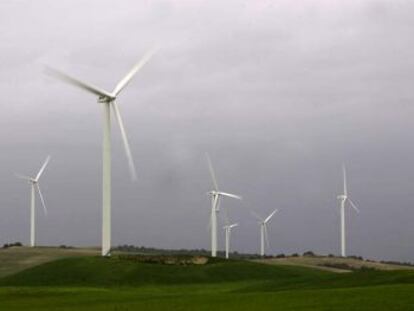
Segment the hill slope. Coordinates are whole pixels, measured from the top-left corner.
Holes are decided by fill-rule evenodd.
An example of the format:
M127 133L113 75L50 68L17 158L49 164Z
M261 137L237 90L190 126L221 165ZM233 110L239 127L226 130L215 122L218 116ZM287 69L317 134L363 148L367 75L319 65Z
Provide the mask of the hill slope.
M177 265L145 263L123 256L114 256L110 258L102 258L98 256L86 256L60 259L35 266L0 279L0 300L5 310L77 310L81 311L138 310L247 310L339 310L409 310L414 303L414 271L387 271L363 270L341 274L295 266L273 265L244 261L210 260L207 264L195 265Z
M318 269L328 271L341 273L346 272L350 272L354 270L365 269L372 269L384 271L403 270L414 270L414 266L406 265L388 264L375 261L367 261L349 257L345 258L341 257L315 256L299 256L295 257L289 256L291 257L262 259L254 260L256 262L275 265L285 265L298 266Z
M177 265L155 264L138 262L117 256L107 258L95 257L65 258L39 265L0 279L0 286L69 286L102 287L125 286L168 285L202 284L247 281L265 281L278 280L278 284L288 285L294 282L295 286L302 284L307 284L316 278L322 279L332 277L329 273L304 268L292 267L277 267L244 261L228 261L217 259L210 263L203 265L189 265L185 266ZM289 279L289 284L285 281Z
M234 282L247 282L247 290L269 291L304 288L320 288L347 287L414 283L414 271L385 271L363 270L345 274L333 273L295 266L273 265L268 265L252 262L215 259L210 263L203 265L186 265L188 266L145 263L117 256L106 258L96 257L78 257L61 259L39 265L0 279L0 286L40 286L103 287L126 286L134 287L141 286L152 286L208 284L216 284Z
M52 247L37 247L33 248L29 247L12 247L4 249L0 249L0 278L32 267L38 265L58 259L68 257L91 256L95 256L99 254L99 250L90 248L67 248L69 249Z

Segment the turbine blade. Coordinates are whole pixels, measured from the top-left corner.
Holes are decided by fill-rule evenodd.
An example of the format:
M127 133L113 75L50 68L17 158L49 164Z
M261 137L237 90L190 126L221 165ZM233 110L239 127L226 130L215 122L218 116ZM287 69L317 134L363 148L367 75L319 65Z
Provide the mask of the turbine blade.
M142 59L134 65L130 71L128 72L124 78L120 80L113 91L114 96L117 96L125 87L131 80L140 69L150 60L152 56L156 53L157 49L154 48L146 53Z
M220 197L221 196L216 196L216 210L219 211L220 211L221 202Z
M111 94L91 84L84 82L62 72L54 68L47 66L45 68L45 72L49 75L59 79L63 81L78 87L89 92L99 96L103 96L108 98L112 98L115 97Z
M237 199L242 200L242 197L237 195L223 192L219 192L219 194L225 196Z
M214 190L218 191L218 185L216 177L212 163L208 153L206 153L206 157L208 162L209 170L212 179Z
M230 225L230 228L233 228L238 226L240 224L236 223L233 223L235 224Z
M348 198L348 200L352 208L358 213L360 213L360 211L356 206L352 200Z
M242 200L242 197L236 194L233 194L225 192L219 192L220 195L231 198L235 199Z
M342 168L343 172L343 176L344 190L344 195L347 196L347 186L346 171L345 165L343 164Z
M36 185L39 195L44 211L45 215L47 215L47 210L44 199L42 193L40 189L40 187L38 183L36 183Z
M207 228L208 232L210 232L212 227L212 215L213 211L212 213L211 211L208 224Z
M278 210L276 209L263 221L266 223L271 219L276 212L278 212Z
M267 223L262 224L264 225L264 232L265 242L268 249L270 249L270 243L268 235L268 230L266 224Z
M29 180L27 181L32 181L32 178L24 175L19 174L15 174L16 177L22 179Z
M111 103L119 126L120 128L122 138L127 159L130 173L132 181L134 181L137 179L135 166L130 148L122 118L120 113L119 110L118 106L114 100L112 103Z
M49 156L48 155L45 161L35 178L35 182L36 180L37 182L43 173L50 160L51 157Z

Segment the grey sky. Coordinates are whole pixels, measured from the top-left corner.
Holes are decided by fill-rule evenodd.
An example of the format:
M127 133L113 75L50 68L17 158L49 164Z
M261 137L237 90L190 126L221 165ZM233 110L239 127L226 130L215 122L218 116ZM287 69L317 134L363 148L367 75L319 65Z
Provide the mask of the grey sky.
M14 177L13 173L35 174L48 153L53 158L40 183L50 212L46 218L37 206L38 244L98 245L101 239L101 108L93 96L45 76L42 71L43 64L49 64L109 90L150 47L158 44L160 51L139 73L120 96L118 102L128 131L139 179L135 184L130 182L118 128L113 126L113 245L123 243L169 248L209 248L207 227L210 204L206 193L211 187L204 152L209 151L223 190L240 194L245 198L242 204L227 199L222 205L229 207L231 220L241 223L232 236L233 250L255 252L259 245L259 227L247 210L247 205L264 215L276 207L281 210L269 226L273 253L313 251L328 253L339 253L339 210L336 196L341 190L341 163L345 162L348 168L350 194L361 210L359 216L348 210L348 253L374 258L414 261L414 175L412 137L414 55L414 4L410 1L293 1L199 1L0 1L0 90L2 94L0 122L0 243L19 241L27 243L29 235L29 186ZM220 249L223 245L224 232L220 232Z

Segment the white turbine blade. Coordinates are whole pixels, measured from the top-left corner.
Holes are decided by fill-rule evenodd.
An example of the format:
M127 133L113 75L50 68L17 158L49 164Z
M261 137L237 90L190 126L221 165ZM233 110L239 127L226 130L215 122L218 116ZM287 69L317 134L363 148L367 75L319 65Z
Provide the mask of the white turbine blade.
M214 202L215 206L215 210L218 211L220 210L220 206L221 202L220 198L217 194L215 197L215 204Z
M218 191L218 185L216 177L212 163L208 153L206 153L206 157L208 162L209 170L212 179L214 190Z
M229 228L233 228L238 226L240 224L236 223L235 223L231 225L230 224Z
M77 79L62 72L56 69L46 66L46 73L59 79L65 82L67 82L73 85L92 93L99 96L103 96L109 98L113 98L113 95L95 86Z
M348 200L352 208L358 213L360 213L360 211L356 206L351 199L348 198Z
M42 193L40 189L40 187L38 183L36 183L36 185L39 195L41 201L45 214L46 216L47 214L47 210L44 199Z
M45 161L35 178L35 179L37 182L43 173L50 160L51 157L49 156L48 155Z
M118 106L114 100L111 104L112 104L117 121L120 128L121 134L128 163L129 169L131 175L131 179L134 181L137 179L135 166L130 148L125 129Z
M148 51L141 60L134 65L131 70L127 73L125 77L119 81L112 93L116 97L125 87L131 80L134 76L150 59L155 53L158 50L154 49L151 49L153 50Z
M19 174L15 174L16 177L22 179L29 180L27 181L32 181L32 178L24 175Z
M210 214L209 221L207 227L207 229L210 233L212 226L212 216L210 212Z
M237 199L242 200L242 197L237 195L223 192L219 192L219 194L225 196Z
M347 186L346 171L346 169L344 163L342 168L343 172L343 176L344 190L344 195L347 196Z
M278 213L278 211L276 208L264 221L264 223L267 223L273 216L277 211Z
M263 224L264 228L264 232L265 242L268 249L270 249L270 243L268 235L268 230L266 224L266 223Z

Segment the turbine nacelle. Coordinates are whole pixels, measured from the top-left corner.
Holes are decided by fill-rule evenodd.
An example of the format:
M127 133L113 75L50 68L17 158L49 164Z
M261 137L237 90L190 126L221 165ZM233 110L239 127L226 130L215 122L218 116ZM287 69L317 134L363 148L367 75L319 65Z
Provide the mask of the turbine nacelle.
M206 193L208 194L206 195L214 196L219 195L219 192L215 191L210 191Z
M238 223L234 223L236 224L227 225L223 226L223 230L224 229L232 230L231 229L238 226Z
M242 197L238 195L233 194L219 191L212 190L212 191L207 192L207 195L214 196L223 196L232 198L242 200Z
M98 103L109 103L115 100L116 99L115 95L114 97L104 96L99 96L98 99Z
M347 198L347 196L343 194L342 195L338 195L337 198L338 200L345 201Z

